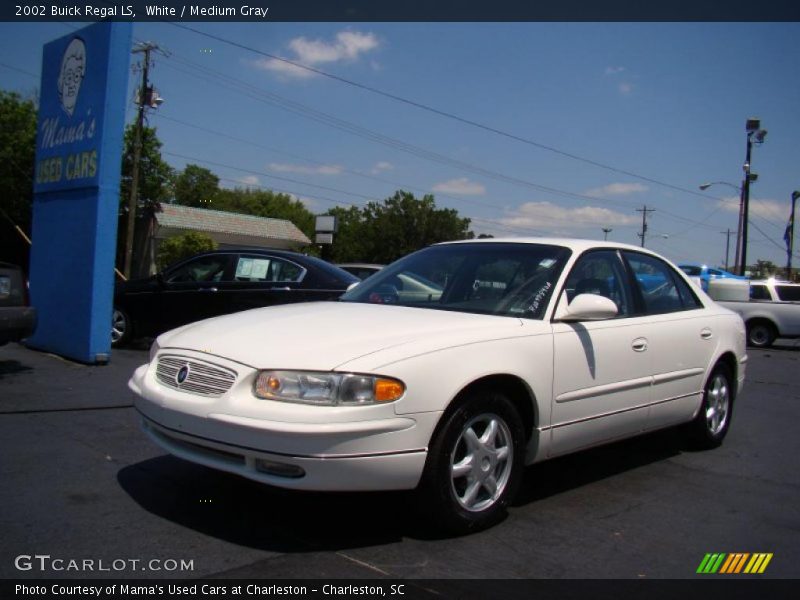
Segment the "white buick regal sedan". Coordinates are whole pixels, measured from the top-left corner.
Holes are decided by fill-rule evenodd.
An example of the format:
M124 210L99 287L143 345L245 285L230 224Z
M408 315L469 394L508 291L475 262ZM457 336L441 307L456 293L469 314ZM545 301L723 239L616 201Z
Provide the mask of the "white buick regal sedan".
M475 531L499 520L513 496L525 465L652 430L680 425L695 446L719 446L729 429L734 403L745 377L745 330L741 317L715 304L678 269L655 254L635 246L591 241L538 238L455 242L435 245L404 257L350 290L337 302L302 303L255 309L194 323L160 335L151 349L149 363L138 368L129 381L146 432L159 446L182 458L275 486L307 490L415 490L428 513L453 532Z

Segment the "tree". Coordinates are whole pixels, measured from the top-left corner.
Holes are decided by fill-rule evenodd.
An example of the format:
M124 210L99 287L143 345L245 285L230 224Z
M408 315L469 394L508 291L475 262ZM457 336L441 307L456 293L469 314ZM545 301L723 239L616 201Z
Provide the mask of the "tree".
M194 164L188 164L183 171L176 176L174 182L174 192L175 202L180 205L204 208L217 208L215 201L220 192L219 185L219 177L209 170Z
M780 270L779 267L769 260L764 260L758 259L756 264L750 267L751 277L755 279L764 279L775 275Z
M332 257L335 262L362 260L368 262L387 263L431 244L448 240L469 239L475 236L469 229L470 219L460 217L455 209L437 209L433 195L426 195L421 199L415 198L413 194L400 190L382 203L372 202L359 211L352 208L346 211L342 209L334 209L328 212L340 216L339 230L334 239Z
M133 247L132 276L145 276L149 274L154 260L151 243L154 224L154 214L160 210L160 203L170 200L174 175L174 169L162 159L160 151L162 143L157 136L155 128L143 127L141 134L141 148L137 188L136 221ZM118 229L117 264L122 268L128 223L128 208L132 179L135 132L135 125L131 124L125 129L120 190L120 217Z
M0 215L0 256L27 266L28 246L9 221L13 222L29 235L31 231L34 165L37 121L37 107L32 99L25 100L19 94L0 90L0 192L0 208L7 216Z
M163 145L159 139L155 128L143 127L141 141L142 145L139 166L139 179L137 189L137 210L141 216L160 203L169 200L172 195L172 186L174 175L174 169L162 159L160 150ZM133 165L135 130L135 125L130 123L126 128L124 136L124 146L122 164L122 174L120 194L120 203L124 213L127 209L127 205L130 195Z
M185 234L173 237L163 241L159 248L157 262L160 270L180 260L194 255L203 252L217 249L217 244L212 238L205 234L197 232L190 232Z

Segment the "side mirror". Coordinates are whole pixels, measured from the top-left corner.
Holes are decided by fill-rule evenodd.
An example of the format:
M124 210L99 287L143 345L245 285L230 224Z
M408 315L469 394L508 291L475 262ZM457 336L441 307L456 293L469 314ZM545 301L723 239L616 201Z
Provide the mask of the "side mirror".
M162 272L159 272L155 274L156 281L162 288L165 282L164 277Z
M555 316L556 321L570 322L583 321L604 320L614 318L618 313L618 307L613 301L606 297L595 294L586 293L576 296L572 301L567 304L565 296L563 297Z

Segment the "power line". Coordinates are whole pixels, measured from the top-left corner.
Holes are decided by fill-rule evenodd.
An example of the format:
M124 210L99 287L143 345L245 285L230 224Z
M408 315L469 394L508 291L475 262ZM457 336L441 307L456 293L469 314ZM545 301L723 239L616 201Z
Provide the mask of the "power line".
M170 22L171 25L220 42L291 65L297 68L305 70L351 86L458 122L519 142L597 167L675 190L706 198L707 196L689 188L685 188L599 162L571 153L556 148L467 118L394 94L309 66L212 34L198 30L183 24Z
M226 80L241 93L260 101L337 129L421 158L508 183L531 188L536 190L585 201L613 204L630 208L638 205L629 202L580 194L546 186L463 162L387 136L301 104L232 77L220 72L179 57L173 54L172 58L190 68L200 72L188 71L168 62L170 67L186 74L219 84L221 80ZM662 213L676 220L714 230L719 228L694 221L662 209ZM708 199L712 197L701 195Z

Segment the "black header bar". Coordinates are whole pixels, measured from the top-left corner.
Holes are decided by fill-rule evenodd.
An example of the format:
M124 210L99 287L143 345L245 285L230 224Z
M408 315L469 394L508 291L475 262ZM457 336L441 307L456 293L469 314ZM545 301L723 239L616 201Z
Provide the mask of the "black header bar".
M105 19L133 21L234 22L513 22L521 21L542 22L634 22L638 21L725 22L800 21L800 4L794 0L595 0L186 0L6 0L0 4L0 20L11 22L72 21L99 21Z

